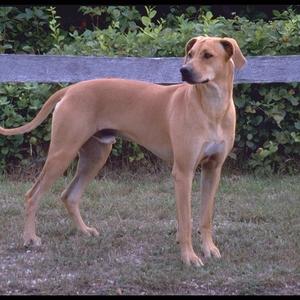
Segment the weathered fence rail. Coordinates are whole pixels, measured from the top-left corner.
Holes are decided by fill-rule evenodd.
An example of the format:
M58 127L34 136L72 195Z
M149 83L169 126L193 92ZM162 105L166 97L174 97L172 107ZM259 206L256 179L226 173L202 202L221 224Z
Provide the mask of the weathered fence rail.
M183 58L174 57L154 58L121 57L116 58L92 56L36 55L0 54L0 82L43 82L47 83L64 82L71 83L83 80L107 77L116 77L130 79L135 79L164 84L169 84L181 82L181 78L179 69L183 62ZM263 56L247 57L247 66L235 73L235 83L277 83L300 82L300 55L289 55L287 56Z

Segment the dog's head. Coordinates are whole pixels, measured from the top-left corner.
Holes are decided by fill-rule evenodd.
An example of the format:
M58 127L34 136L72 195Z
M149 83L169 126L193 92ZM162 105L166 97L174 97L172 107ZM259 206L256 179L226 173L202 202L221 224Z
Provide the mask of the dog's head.
M233 72L234 67L238 69L242 68L246 61L236 41L232 38L227 38L207 37L199 36L190 40L186 45L185 51L186 53L184 65L181 67L180 71L182 75L182 80L192 84L196 84L205 83L227 75L227 72Z

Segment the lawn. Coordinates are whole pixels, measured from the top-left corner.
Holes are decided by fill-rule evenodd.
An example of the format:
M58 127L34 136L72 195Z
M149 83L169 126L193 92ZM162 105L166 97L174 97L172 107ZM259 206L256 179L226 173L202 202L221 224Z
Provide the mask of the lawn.
M175 241L175 204L172 179L168 172L136 174L123 171L119 174L108 172L99 179L92 182L85 193L81 206L82 215L85 221L99 230L99 237L87 237L75 230L62 203L58 199L61 192L71 178L67 176L58 180L41 204L38 214L37 231L43 242L40 249L25 249L22 245L22 234L24 218L24 195L33 183L24 180L18 181L1 177L0 184L0 294L154 294L158 295L165 294L274 294L278 295L293 294L300 294L300 176L275 176L260 178L249 175L235 175L225 174L222 178L216 201L214 219L214 237L222 255L221 259L204 259L204 267L185 267L180 260L179 247ZM194 226L193 241L195 251L201 255L199 239L196 229L199 213L199 190L200 174L197 172L193 185L193 197L192 201Z

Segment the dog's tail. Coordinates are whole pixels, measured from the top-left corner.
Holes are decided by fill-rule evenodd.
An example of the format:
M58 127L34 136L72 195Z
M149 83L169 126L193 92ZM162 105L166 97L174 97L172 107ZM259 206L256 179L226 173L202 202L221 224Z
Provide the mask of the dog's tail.
M7 129L0 126L0 134L7 136L12 135L22 134L30 131L34 129L40 125L47 117L53 109L56 104L60 101L65 94L68 87L59 90L52 95L44 104L41 109L32 121L22 126L15 128Z

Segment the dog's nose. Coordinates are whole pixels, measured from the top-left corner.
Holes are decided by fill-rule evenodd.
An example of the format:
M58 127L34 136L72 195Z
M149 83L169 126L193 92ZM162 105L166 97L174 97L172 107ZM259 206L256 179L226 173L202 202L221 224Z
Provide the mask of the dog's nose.
M193 70L191 66L187 65L183 65L180 69L180 70L182 76L182 80L187 82L189 83L193 83L194 81L193 76L194 78L193 74Z
M189 77L189 76L191 73L191 67L190 67L186 65L185 65L181 67L180 70L181 73L183 78L188 77Z

